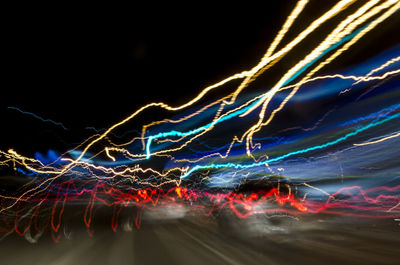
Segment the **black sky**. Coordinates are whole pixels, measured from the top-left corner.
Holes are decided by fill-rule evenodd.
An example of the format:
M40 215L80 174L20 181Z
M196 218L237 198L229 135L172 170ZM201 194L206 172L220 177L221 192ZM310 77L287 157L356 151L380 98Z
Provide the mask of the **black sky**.
M128 115L144 104L154 101L162 101L173 105L177 105L194 96L203 88L232 74L249 68L257 63L297 1L270 1L269 6L250 4L234 5L228 8L201 5L183 6L159 5L155 3L131 7L85 6L52 6L12 7L3 26L2 57L3 72L1 114L3 118L2 130L5 135L2 139L0 149L12 148L23 149L28 153L35 150L44 151L52 146L45 142L51 138L58 138L63 141L80 141L86 138L75 134L71 139L72 132L84 132L84 127L91 126L98 128L107 127ZM45 118L61 122L70 130L66 132L54 125L43 123L36 119L7 108L11 105ZM314 13L328 7L316 0L304 13L303 20L311 19ZM296 28L303 27L301 22Z

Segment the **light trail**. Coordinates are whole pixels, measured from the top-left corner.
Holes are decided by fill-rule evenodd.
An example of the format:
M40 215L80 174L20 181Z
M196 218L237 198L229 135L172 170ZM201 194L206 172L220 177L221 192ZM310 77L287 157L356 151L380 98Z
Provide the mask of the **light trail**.
M74 148L57 155L58 151L50 151L47 155L35 154L34 159L14 150L0 151L0 167L13 172L13 177L22 178L21 188L0 192L0 215L5 221L0 224L0 236L14 232L23 237L33 229L40 233L49 228L55 240L59 240L64 215L70 202L83 206L83 220L89 234L98 208L103 207L112 209L111 229L117 231L121 209L131 207L137 210L134 224L139 228L143 210L174 205L176 211L193 211L209 216L220 210L229 210L240 219L259 214L282 213L296 215L321 213L370 218L400 218L400 189L398 156L400 115L398 81L399 76L400 46L353 63L345 73L337 61L358 48L357 43L374 40L371 35L380 25L387 25L400 8L400 2L375 0L366 1L346 0L338 1L285 44L281 44L296 23L302 23L302 13L311 3L307 0L299 0L260 60L247 70L232 75L203 89L180 106L171 106L162 102L153 102L141 107L125 118L102 130L93 129L97 132ZM170 118L158 117L130 129L132 120L151 108L159 108L178 114ZM210 99L212 91L238 79L238 86L218 98ZM254 181L267 181L268 185L246 191L244 187ZM66 129L64 125L15 108L10 108ZM359 94L363 95L373 87L374 91L361 100ZM327 74L316 76L321 69L330 70ZM294 60L297 50L301 49L301 58ZM282 70L268 75L275 66ZM124 127L129 127L126 133L117 135ZM46 227L39 227L40 220L45 220ZM268 79L272 84L261 83ZM30 241L36 239L29 234Z
M84 148L81 155L75 160L80 160L89 149L91 147L105 137L116 128L126 123L138 115L145 110L151 107L160 107L172 111L176 111L192 105L204 96L210 90L234 79L253 75L266 65L269 62L279 57L288 52L322 24L342 11L348 7L352 3L356 0L342 0L322 16L311 24L308 28L298 35L298 37L281 50L271 57L262 59L257 66L248 71L243 72L239 74L236 74L216 84L206 88L195 98L187 103L177 107L172 107L164 103L150 103L140 108L129 116L121 121L115 124L108 129ZM227 104L232 104L235 100L238 94L244 89L245 85L243 84L232 94L231 101ZM68 166L69 168L72 164Z
M43 118L31 112L24 111L16 107L10 106L7 108L10 109L15 110L23 114L25 114L33 117L42 121L43 122L51 123L57 126L59 126L63 128L64 130L68 130L69 129L65 127L63 123L54 121L55 120L47 119Z
M383 9L395 4L395 1L387 1L386 4L382 4L381 8L375 9L371 12L360 18L361 21L357 21L350 27L343 31L355 18L359 17L379 1L369 1L352 15L345 20L337 27L331 33L324 41L301 61L291 68L266 95L259 103L263 102L261 111L260 111L258 123L251 127L242 137L246 135L246 146L247 154L251 156L250 145L253 134L258 131L264 126L269 124L277 112L281 110L290 99L297 92L301 85L296 86L279 107L274 110L267 121L263 122L267 107L272 98L282 86L291 81L291 78L296 77L300 71L304 71L308 66L325 54L322 53L331 47L333 40L339 46L341 43L341 38L349 33L357 26ZM326 60L330 62L336 57L357 41L366 33L394 13L400 8L400 3L398 3L378 19L372 22L359 32L356 32L349 38L350 40L347 44L318 66L305 77L300 83L300 84L309 78L323 66L327 64ZM257 105L244 114L245 116L260 105Z
M206 165L202 166L198 165L189 170L186 174L185 174L180 178L185 178L189 176L194 172L201 169L208 169L229 168L241 169L255 167L267 164L272 162L276 162L285 158L315 150L324 148L329 146L334 145L345 140L350 137L358 134L368 129L400 117L400 114L396 114L377 122L371 123L357 130L347 134L333 141L307 148L288 153L284 155L266 160L261 162L244 165L240 164L229 163L223 164L214 164Z
M395 133L395 134L381 138L377 140L366 142L358 144L353 144L356 146L363 146L373 144L379 143L396 137L400 136L400 133Z
M400 56L398 56L386 62L380 66L370 71L365 77L366 78L368 78L373 74L380 71L393 64L399 61L400 61ZM363 80L357 80L353 85L357 84Z
M173 136L184 137L194 135L205 131L215 125L219 123L227 120L234 117L247 115L246 112L248 111L260 101L258 101L242 109L232 112L228 115L221 117L217 120L208 124L193 130L186 132L174 131L159 133L155 135L148 136L145 150L146 150L146 159L149 159L151 155L150 147L153 140ZM386 78L392 75L396 75L400 73L400 69L387 72L381 76L344 76L340 74L321 76L309 79L302 84L314 81L323 79L334 78L357 80L360 82L366 82L374 80L381 80ZM280 91L291 88L297 86L297 84L280 88ZM157 155L162 152L156 152L156 156ZM163 153L171 150L165 150ZM172 150L176 151L177 149Z

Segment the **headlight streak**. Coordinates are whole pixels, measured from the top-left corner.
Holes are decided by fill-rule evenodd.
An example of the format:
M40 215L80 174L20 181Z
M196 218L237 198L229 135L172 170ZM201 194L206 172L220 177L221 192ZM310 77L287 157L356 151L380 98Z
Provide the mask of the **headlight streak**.
M34 158L27 157L12 149L0 152L0 167L13 169L16 176L29 177L28 181L17 191L0 194L1 210L0 238L14 232L34 242L37 238L31 236L32 229L40 236L48 228L56 242L60 239L64 212L69 203L84 205L83 221L89 234L93 234L92 224L97 209L104 207L112 209L111 228L116 231L120 222L119 216L123 208L135 207L135 225L139 228L143 211L171 205L178 207L188 206L190 210L209 216L222 209L228 209L241 218L268 213L282 213L296 215L324 213L371 218L400 218L400 186L398 181L400 165L393 161L382 166L381 171L375 169L381 158L376 156L390 154L386 147L392 146L394 156L399 142L400 106L398 101L399 49L389 56L379 63L367 61L368 69L361 73L335 73L316 76L317 72L354 47L363 37L388 20L400 9L400 2L374 0L361 2L358 7L348 11L349 7L356 4L356 0L340 0L286 44L281 44L308 4L308 0L299 0L291 13L259 62L249 70L234 74L202 90L194 98L179 106L173 107L161 102L154 102L140 108L124 119L103 130L93 129L98 133L85 140L75 148L60 155L51 150L46 157L38 153ZM303 125L287 127L276 125L279 115L296 103L309 101L319 103L313 96L303 96L310 92L320 93L320 98L342 97L350 101L313 115L307 114ZM282 61L311 35L317 33L323 36L306 54L275 80L270 88L253 92L251 86L270 69ZM186 109L184 115L149 122L141 127L140 136L129 139L115 134L116 129L128 124L137 116L153 106L174 112ZM337 177L335 172L321 172L319 178L310 170L298 173L299 164L314 163L322 168L329 157L342 155L355 163L351 171L345 161L340 166L340 184L328 184L324 182ZM230 94L206 103L209 92L235 80L242 80ZM268 188L249 192L242 192L234 188L245 181L266 179L272 184ZM351 98L353 94L359 95L376 81L382 81L376 94L361 100ZM12 107L8 107L69 130L64 125ZM327 35L319 33L321 25L330 22L333 26ZM361 159L351 156L354 151L364 155ZM380 172L384 180L372 182ZM325 89L331 84L341 84L335 89ZM115 138L123 139L125 143L114 143ZM360 184L351 183L352 179L359 179ZM260 207L267 204L272 207Z

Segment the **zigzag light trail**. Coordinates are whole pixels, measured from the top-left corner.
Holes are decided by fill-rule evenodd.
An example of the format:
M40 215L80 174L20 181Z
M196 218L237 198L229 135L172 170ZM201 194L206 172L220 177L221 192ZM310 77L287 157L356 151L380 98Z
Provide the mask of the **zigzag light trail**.
M320 149L336 144L345 140L348 138L366 130L370 128L400 117L400 114L396 114L383 120L377 122L371 123L353 132L349 133L344 136L337 139L333 141L325 143L324 144L311 147L293 152L291 152L279 157L273 158L257 163L250 164L246 165L229 163L225 164L220 164L201 166L195 166L184 175L180 178L186 178L192 173L197 170L214 168L215 169L226 167L230 167L234 168L239 169L254 167L278 161L291 156L315 150Z
M376 41L373 34L389 24L400 8L400 2L375 0L367 1L345 0L337 1L298 32L296 26L302 23L304 12L313 3L306 0L298 0L259 61L247 70L235 73L203 89L194 97L175 107L162 102L152 102L137 109L125 118L96 133L68 151L50 150L47 154L37 153L32 158L14 149L0 152L0 167L13 177L22 179L19 189L0 191L0 214L4 221L0 226L0 238L14 232L34 242L29 230L34 230L41 235L46 229L51 231L54 241L58 242L65 214L70 204L84 205L83 222L90 236L97 209L103 207L112 211L111 229L116 232L120 222L120 214L123 208L135 207L134 215L136 228L140 227L142 212L160 207L174 207L175 211L192 211L207 216L217 216L219 211L228 210L241 219L262 214L283 214L297 216L322 213L334 215L373 218L400 218L400 201L399 164L395 160L399 153L400 104L399 100L400 46L390 47L368 57L363 44ZM158 117L130 127L138 116L153 108L166 110L168 117ZM364 58L348 63L352 52L362 54ZM246 191L248 183L269 183ZM25 113L64 128L63 124L43 119L32 113ZM216 96L229 82L229 90ZM121 133L126 128L137 135Z
M333 7L333 8L311 24L310 27L305 30L293 41L283 49L275 55L263 60L255 67L250 71L249 70L250 74L246 73L247 75L251 75L255 73L270 61L274 60L290 50L309 34L313 31L321 24L327 20L334 16L348 6L352 2L355 0L343 0ZM241 74L237 74L222 81L216 84L216 86L212 86L205 89L194 99L186 104L180 106L175 108L169 106L163 103L151 103L139 109L132 114L128 117L112 126L97 138L91 142L86 146L77 160L81 159L89 148L97 142L101 140L109 133L116 128L122 125L130 120L146 109L156 106L175 111L186 107L191 105L202 97L206 93L211 89L223 84L228 80L232 80L232 78L236 77L240 77L245 76ZM232 104L236 97L239 93L244 87L240 86L232 95Z
M342 22L327 38L304 59L288 71L274 87L269 91L268 95L262 101L262 110L260 111L258 123L248 130L245 134L247 134L246 144L247 154L250 155L250 150L249 146L254 133L260 130L260 128L268 124L272 119L277 111L281 110L284 106L297 91L300 86L296 87L281 104L278 108L274 110L267 121L263 122L267 107L272 97L276 94L280 87L297 75L298 71L303 71L311 64L321 56L324 56L322 51L326 50L326 45L330 45L332 38L335 40L339 39L336 45L340 46L340 36L343 36L349 33L356 26L365 21L365 18L360 17L361 22L356 21L354 26L349 26L346 30L342 30L356 18L359 17L379 1L369 1L355 13ZM400 8L400 3L394 6L385 14L381 18L376 20L376 23L371 22L371 24L360 30L359 34L364 34L370 30L376 25L395 12ZM319 70L321 66L327 64L325 62L309 73L307 75L300 83L305 81L315 72ZM361 37L356 37L359 33L355 32L353 42L349 41L348 46L352 45L352 44ZM387 1L386 5L382 4L384 9L395 3L394 1ZM341 53L337 52L327 60L332 60ZM338 50L341 52L347 49L346 44L342 49ZM372 12L371 16L380 11L379 8L376 12ZM258 106L255 106L247 112L250 112ZM369 17L367 13L367 18Z
M305 63L301 65L299 63L294 73L290 73L291 70L288 72L291 79L287 80L281 79L281 81L264 96L264 98L259 100L258 103L247 109L242 113L238 113L238 115L245 116L253 110L261 105L264 101L263 108L260 113L260 118L259 122L246 132L243 136L248 134L247 139L247 152L249 156L250 153L249 143L255 131L257 131L262 122L264 116L265 110L270 100L273 96L281 87L290 82L297 76L307 69L313 63L329 51L336 48L344 42L350 40L360 32L364 31L361 29L357 32L355 32L342 40L337 36L337 32L341 31L341 27L338 27L331 35L337 39L339 38L338 42L330 47L329 47L321 54L311 62L306 65L302 68ZM354 17L359 16L367 10L379 1L370 1L354 14ZM284 104L288 101L290 97L294 95L298 89L300 85L298 85L289 96L287 100L284 101L278 109L274 111L269 120L261 125L263 126L267 125L272 119L272 118L276 112L283 108ZM180 135L173 133L166 133L151 137L146 146L147 159L149 156L149 146L153 138L161 137L165 137L171 135ZM205 129L206 126L203 127L188 133L188 135L193 134L201 130ZM383 8L386 8L393 4L393 1L387 1ZM392 13L399 8L399 5L393 7L389 12ZM346 26L348 22L344 21L342 27ZM350 15L349 20L351 21L355 19ZM319 47L325 47L323 42ZM300 84L308 79L307 78L302 80ZM330 41L329 36L326 41ZM343 34L345 35L349 30ZM377 13L376 10L373 14ZM233 115L228 117L234 117ZM314 52L318 50L316 49Z
M255 103L244 108L231 113L228 115L221 117L217 120L213 122L193 130L186 132L174 131L158 133L157 135L148 136L146 146L146 159L150 158L151 154L150 148L152 140L157 139L164 138L172 136L184 137L196 134L200 132L204 131L213 126L219 123L227 120L231 118L243 115L246 115L246 112L256 105L260 101L256 101ZM308 82L314 81L319 79L332 78L350 79L357 80L360 82L363 81L378 80L383 79L391 75L394 75L400 73L400 69L388 72L381 76L365 76L360 77L352 76L344 76L339 74L333 75L316 77L307 81ZM293 85L291 86L286 86L281 88L280 90L288 89L297 85Z
M65 130L67 130L69 129L65 127L63 123L54 121L50 119L46 119L39 116L31 112L24 111L16 107L9 106L8 109L15 110L23 114L29 115L44 122L52 123L53 124L61 127Z

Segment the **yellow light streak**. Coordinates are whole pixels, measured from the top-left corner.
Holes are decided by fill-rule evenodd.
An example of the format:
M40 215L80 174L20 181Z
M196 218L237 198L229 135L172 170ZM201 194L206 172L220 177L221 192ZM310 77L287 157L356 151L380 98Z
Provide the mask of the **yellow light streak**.
M159 107L171 111L177 111L192 105L203 97L207 93L214 88L218 87L232 80L245 77L252 76L261 69L269 62L274 60L282 56L289 51L312 32L322 24L342 11L356 0L343 0L339 2L331 9L314 22L296 38L276 54L268 58L263 58L258 64L249 71L242 72L229 77L215 84L204 89L192 100L178 107L173 107L161 102L155 103L157 102L150 103L140 108L129 116L121 121L113 125L103 133L87 145L76 160L77 161L81 160L87 151L96 143L103 139L112 131L116 128L126 123L138 115L145 110L151 107ZM232 95L231 101L226 103L232 104L235 100L240 91L244 89L245 85L242 83L236 91ZM64 167L66 169L72 166L75 162L70 162L72 163Z
M393 4L393 1L387 1L383 4L373 9L363 16L361 15L365 12L379 1L370 1L363 6L345 20L341 22L323 42L301 61L295 66L290 69L272 89L268 92L263 100L262 109L259 115L259 119L258 123L251 127L244 135L247 135L246 140L246 146L247 154L251 156L252 135L264 126L270 123L270 122L278 111L280 111L289 100L298 90L303 82L305 81L326 64L327 61L331 61L356 42L364 35L399 9L400 3L395 5L378 18L371 22L367 27L362 30L351 40L347 43L324 62L317 66L314 70L310 71L307 75L293 90L284 100L279 107L274 110L267 121L263 123L266 109L271 99L278 91L281 86L292 76L303 67L317 57L333 43L345 36L351 33L352 30L365 21L379 12ZM255 106L241 116L245 116L260 105L261 103ZM350 24L352 21L356 21L354 23ZM361 17L360 18L356 20L357 17Z
M398 61L400 61L400 56L399 56L397 57L396 57L386 62L379 67L376 68L370 71L365 77L369 77L370 76L374 73L382 70L392 64ZM361 81L358 81L353 84L354 85L360 82Z
M352 145L359 146L363 146L373 144L379 143L390 139L395 138L399 136L400 136L400 133L396 133L396 134L381 138L377 140L366 142L358 144L354 144Z

